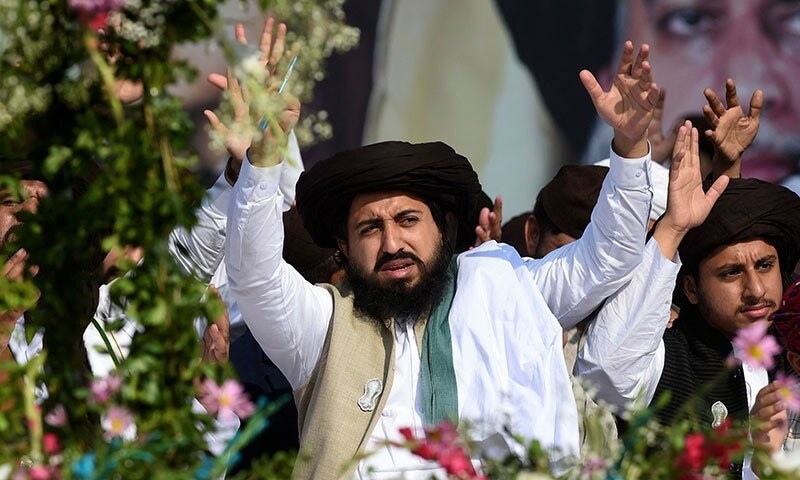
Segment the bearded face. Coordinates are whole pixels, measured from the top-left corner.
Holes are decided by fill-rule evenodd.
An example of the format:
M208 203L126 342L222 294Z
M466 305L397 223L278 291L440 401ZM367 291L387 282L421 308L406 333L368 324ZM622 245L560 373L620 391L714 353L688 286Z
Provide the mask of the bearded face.
M399 192L384 192L358 195L352 202L347 221L347 241L340 240L339 247L347 258L346 272L354 291L356 308L363 313L381 321L391 318L415 320L441 298L447 274L450 253L444 242L442 233L428 206L422 199Z
M451 257L441 242L432 262L426 263L411 253L400 251L393 255L386 254L381 258L373 271L365 271L353 262L347 262L346 269L347 275L354 292L354 305L358 311L379 321L395 318L401 321L415 321L441 299L448 276L448 265ZM396 279L380 280L376 274L382 266L392 262L401 263L413 262L420 273L418 282L412 283L405 279Z

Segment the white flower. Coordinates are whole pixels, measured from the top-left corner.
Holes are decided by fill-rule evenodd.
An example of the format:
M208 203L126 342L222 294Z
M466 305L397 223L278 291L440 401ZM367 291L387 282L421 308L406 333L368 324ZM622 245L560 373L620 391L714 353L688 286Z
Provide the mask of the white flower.
M772 455L772 460L775 468L785 473L793 472L799 474L800 474L800 450L795 449L794 451L784 452L786 451L779 451Z
M126 408L114 405L110 407L105 414L101 415L101 426L105 432L104 437L108 442L113 438L118 436L127 441L133 441L136 437L137 430L132 413Z

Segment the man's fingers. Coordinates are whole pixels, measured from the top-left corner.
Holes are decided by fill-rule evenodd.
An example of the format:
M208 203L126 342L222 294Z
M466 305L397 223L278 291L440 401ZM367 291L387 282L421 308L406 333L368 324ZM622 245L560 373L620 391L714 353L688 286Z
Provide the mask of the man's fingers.
M495 200L493 212L494 218L494 225L498 231L500 228L502 223L503 213L503 205L502 196L497 196Z
M648 84L653 82L653 77L651 64L647 61L642 62L641 81ZM660 96L660 89L659 94Z
M221 90L226 90L228 84L226 76L216 73L212 73L207 76L207 81L211 84L217 88Z
M269 64L273 66L273 68L277 65L283 56L285 48L285 41L287 28L284 23L280 23L278 27L278 31L276 37L275 42L272 48L271 54L269 60Z
M755 413L758 418L765 421L770 419L784 410L784 407L781 402L775 402L767 405L763 405L758 408Z
M221 315L217 318L212 326L216 326L221 335L226 341L229 337L229 329L230 325L229 316L227 309L227 307L216 286L210 283L209 288L216 298L221 304L223 307L223 311Z
M474 245L475 247L479 246L483 243L488 242L491 238L489 233L484 227L479 225L480 226L476 226L475 231L476 237L476 241Z
M484 229L484 230L488 230L490 226L489 217L490 212L489 208L485 207L481 209L479 215L478 226Z
M247 44L247 41L245 31L243 24L239 23L238 22L235 26L235 38L239 43L243 44Z
M266 62L269 60L272 44L272 32L274 21L273 17L270 16L265 22L259 44L259 48L261 52L261 58L262 62Z
M633 64L633 60L634 50L632 41L629 40L624 43L622 53L618 67L618 74L623 75L629 75L631 72Z
M735 82L730 77L726 82L726 102L729 109L740 105L736 89Z
M676 136L675 144L674 142L672 161L676 168L678 164L682 159L684 154L686 136L688 129L685 123L678 129Z
M703 105L703 108L702 108L704 116L715 129L719 124L719 117L713 112L712 108L708 105Z
M647 93L647 99L648 103L652 106L650 110L654 109L658 102L658 98L660 94L660 90L658 86L654 83L650 83L649 91Z
M581 81L588 94L589 94L596 108L600 98L605 93L594 75L589 70L582 70L579 75Z
M710 208L715 204L727 187L729 182L729 177L726 175L721 175L712 185L710 189L706 193L706 199Z
M223 136L223 137L227 137L229 131L227 127L222 123L213 111L209 110L204 110L204 115L213 129Z
M691 130L690 153L687 165L692 168L699 168L700 161L699 158L699 134L698 129L693 127Z
M27 251L23 249L18 249L8 260L2 268L2 275L10 280L20 280L24 271L28 255Z
M708 101L708 105L715 114L719 117L725 114L726 108L719 99L716 93L710 88L706 88L704 91L704 95Z
M760 117L761 110L763 106L764 95L762 89L757 89L753 94L750 104L750 109L749 116L757 121L761 118Z
M638 79L644 75L646 77L650 73L645 71L645 64L648 58L649 52L649 44L642 44L637 55L634 63L631 70L631 77ZM649 64L647 68L649 69Z

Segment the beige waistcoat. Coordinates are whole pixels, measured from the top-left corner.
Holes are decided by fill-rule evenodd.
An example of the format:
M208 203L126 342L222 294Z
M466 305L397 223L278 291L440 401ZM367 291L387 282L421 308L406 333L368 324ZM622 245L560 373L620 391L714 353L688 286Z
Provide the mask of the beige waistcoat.
M333 313L319 361L308 380L294 394L298 415L300 438L300 453L293 474L298 479L335 479L352 477L366 445L379 419L391 389L395 364L394 345L394 321L390 320L381 324L354 311L352 291L345 285L340 286L341 291L332 285L323 285L333 296ZM364 411L357 402L365 394L365 385L372 379L380 380L383 390L373 411ZM421 343L427 318L422 318L415 326L418 350L422 351Z

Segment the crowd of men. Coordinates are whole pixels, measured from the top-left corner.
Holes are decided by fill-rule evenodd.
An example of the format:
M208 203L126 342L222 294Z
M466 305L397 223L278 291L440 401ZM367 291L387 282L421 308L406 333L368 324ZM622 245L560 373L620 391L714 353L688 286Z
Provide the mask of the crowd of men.
M563 472L581 453L583 419L599 400L620 412L634 402L652 403L664 392L672 392L667 406L656 411L660 422L670 423L687 414L701 424L755 418L751 439L774 450L794 447L795 421L774 394L774 374L795 374L800 364L800 319L784 313L775 322L785 349L774 371L747 367L727 368L728 356L743 357L731 342L738 331L760 321L771 322L800 258L800 197L781 186L756 179L738 178L743 153L756 137L763 95L755 92L746 115L730 79L723 100L707 88L704 110L709 129L700 133L689 120L680 127L665 168L654 161L651 125L664 98L654 80L647 47L626 42L611 86L605 91L590 71L579 75L600 117L615 131L606 166L565 166L541 192L532 211L501 230L500 202L489 201L470 162L445 143L384 142L342 152L300 173L299 154L276 143L275 127L288 134L299 116L299 103L290 100L277 123L248 142L228 134L229 163L198 211L198 227L172 232L169 247L186 271L220 286L235 328L240 317L247 328L241 339L259 347L294 396L301 457L294 470L297 478L425 478L444 475L440 467L396 446L404 426L422 435L423 427L445 420L470 424L472 439L494 452L519 453L518 438L538 441L551 454L555 473ZM263 65L272 72L282 57L286 29L268 20L261 43ZM2 205L3 235L15 222L15 211L30 208L45 192L40 184L28 184L31 204ZM204 337L211 353L228 350L227 328L214 327ZM246 101L233 77L214 76L210 80L238 102ZM713 144L710 174L701 173L700 136ZM3 350L17 355L31 346L12 342L13 333L3 331ZM746 457L731 473L753 479L757 469ZM20 275L24 253L6 262L5 276ZM208 112L209 122L223 135L234 130ZM6 312L3 325L20 325L23 312ZM573 376L590 385L593 397L573 389ZM247 363L263 358L237 354L235 340L230 355ZM246 42L243 30L237 28L237 40Z

